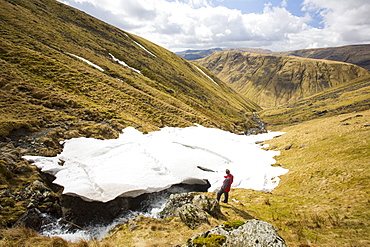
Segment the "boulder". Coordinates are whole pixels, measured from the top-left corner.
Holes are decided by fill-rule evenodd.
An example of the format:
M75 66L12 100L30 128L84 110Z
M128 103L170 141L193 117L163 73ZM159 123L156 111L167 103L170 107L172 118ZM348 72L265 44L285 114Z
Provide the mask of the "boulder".
M183 193L181 194L175 194L171 195L169 200L166 204L163 210L159 214L160 218L174 217L172 216L179 217L190 229L195 229L203 223L209 223L208 218L208 214L215 218L220 219L224 219L225 217L222 213L219 205L216 199L206 197L205 195L201 195L194 193Z
M200 208L194 205L189 203L184 205L180 208L177 211L178 214L181 220L191 229L195 229L202 224L205 223L209 224L208 218L206 213Z
M196 235L185 244L181 247L193 247L198 246L199 242L209 242L214 240L212 239L218 239L214 237L216 236L223 237L227 237L218 245L213 245L211 246L243 247L247 246L252 247L286 247L285 241L278 234L275 228L271 224L257 219L253 219L248 221L243 224L236 224L236 227L234 228L229 225L225 224L219 226L209 231Z
M192 193L182 193L180 194L174 194L170 195L170 199L167 202L163 210L159 213L159 217L161 218L165 218L175 216L179 216L177 210L186 204L192 203L194 196Z
M36 231L40 231L42 224L42 217L41 213L38 209L34 208L32 208L28 210L16 221L15 226L24 226L32 229Z
M226 219L224 215L222 213L220 209L220 206L216 199L206 197L205 195L195 195L192 201L193 204L209 214L213 217L217 219Z

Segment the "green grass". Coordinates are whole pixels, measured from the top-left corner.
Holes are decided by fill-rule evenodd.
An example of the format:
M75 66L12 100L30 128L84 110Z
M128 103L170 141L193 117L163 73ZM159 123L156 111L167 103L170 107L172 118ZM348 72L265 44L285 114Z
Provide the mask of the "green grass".
M290 222L297 232L291 236L292 229L283 234L287 241L298 241L325 246L339 245L344 246L365 246L370 240L365 232L369 231L366 222L370 216L367 198L369 194L369 176L370 144L368 138L370 130L366 125L370 119L369 110L359 113L363 117L355 117L356 113L309 121L295 126L285 128L286 134L269 142L274 149L281 150L282 154L277 157L277 163L290 170L288 174L283 176L280 184L270 197L279 199L276 203L272 201L271 205L276 205L275 220L278 220L282 229L286 228L286 224ZM285 145L293 144L291 149L285 151ZM343 125L342 121L347 118L351 118L345 122L349 125Z
M361 77L346 84L322 92L282 106L271 108L265 108L260 114L265 122L270 125L270 129L278 129L283 127L300 123L309 120L319 118L323 118L351 112L362 111L370 109L370 99L369 95L370 89L370 77Z

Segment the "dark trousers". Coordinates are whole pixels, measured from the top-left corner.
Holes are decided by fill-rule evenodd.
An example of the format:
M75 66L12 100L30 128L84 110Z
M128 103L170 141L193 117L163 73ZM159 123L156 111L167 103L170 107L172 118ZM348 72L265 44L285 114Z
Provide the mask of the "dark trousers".
M224 191L225 190L221 189L220 190L217 194L217 201L219 201L223 193L225 198L223 202L227 203L228 201L228 197L229 193Z

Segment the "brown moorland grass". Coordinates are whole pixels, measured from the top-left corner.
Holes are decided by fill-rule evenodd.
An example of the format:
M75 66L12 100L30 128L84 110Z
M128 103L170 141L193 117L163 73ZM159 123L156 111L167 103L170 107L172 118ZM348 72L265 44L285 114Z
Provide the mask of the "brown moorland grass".
M233 194L248 208L253 211L253 216L272 223L278 228L280 233L290 246L298 246L303 243L312 246L368 246L370 242L369 232L370 228L368 224L370 217L369 183L370 173L369 169L370 161L370 110L360 112L356 112L308 121L297 125L283 128L285 134L277 138L267 141L272 149L281 151L281 155L276 157L278 164L290 170L287 174L282 176L279 186L270 193L264 195L264 199L256 192L251 192L245 200L244 191L239 191Z

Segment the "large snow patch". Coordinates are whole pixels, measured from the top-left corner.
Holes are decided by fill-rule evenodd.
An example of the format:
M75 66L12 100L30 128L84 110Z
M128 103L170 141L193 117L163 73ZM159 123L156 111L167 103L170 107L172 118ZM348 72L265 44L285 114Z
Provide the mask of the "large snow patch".
M32 161L44 172L52 174L56 177L54 182L64 187L64 194L77 195L85 199L106 202L114 199L119 196L130 196L134 197L144 193L157 192L179 183L202 184L206 178L211 184L210 191L215 191L221 186L226 167L235 176L232 188L240 188L269 191L278 185L279 180L278 176L285 174L287 170L280 167L272 167L271 164L275 163L274 156L279 155L279 151L266 151L254 142L270 139L283 133L273 132L251 136L239 135L217 129L198 126L185 128L164 127L159 131L144 134L131 127L124 129L118 139L102 140L87 138L77 138L64 141L63 152L55 157L24 156L25 159ZM207 171L198 168L200 167L211 170Z

